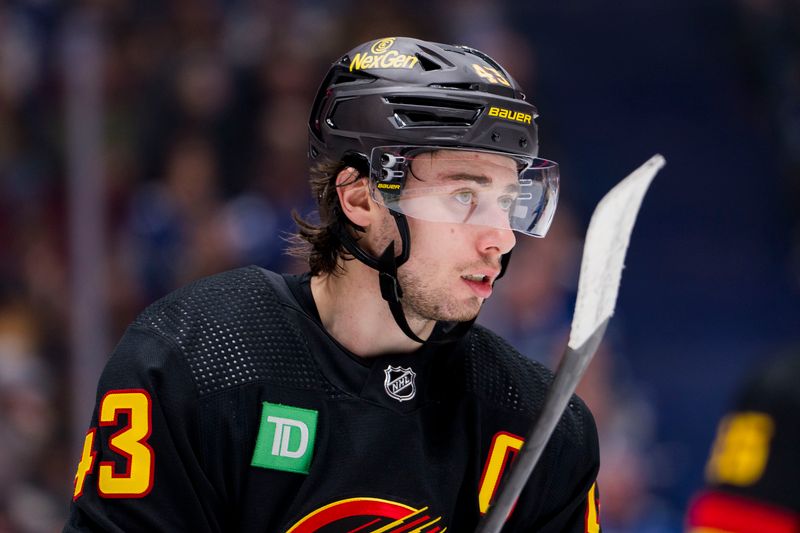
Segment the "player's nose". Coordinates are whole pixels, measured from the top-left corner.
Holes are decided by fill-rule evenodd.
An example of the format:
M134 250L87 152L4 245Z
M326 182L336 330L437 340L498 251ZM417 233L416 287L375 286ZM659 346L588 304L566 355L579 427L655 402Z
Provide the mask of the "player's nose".
M479 251L483 254L491 253L495 250L501 255L508 253L512 250L516 243L516 238L513 231L508 227L503 228L497 227L483 226L479 236L478 243Z

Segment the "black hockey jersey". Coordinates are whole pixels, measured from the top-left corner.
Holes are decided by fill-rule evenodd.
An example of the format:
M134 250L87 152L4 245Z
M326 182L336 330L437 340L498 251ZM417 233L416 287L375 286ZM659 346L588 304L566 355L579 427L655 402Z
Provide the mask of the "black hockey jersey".
M281 276L253 266L207 278L177 291L151 306L131 325L111 356L100 380L96 408L75 478L74 501L65 531L271 532L473 532L540 408L552 376L544 367L523 357L496 335L478 325L456 343L421 347L417 352L364 359L352 355L323 329L310 292L309 276ZM591 414L579 398L574 396L503 531L579 532L599 530L595 483L599 460L596 430Z
M706 469L707 486L692 502L687 517L690 532L717 531L735 533L800 533L800 424L797 419L800 408L800 350L796 350L773 360L766 366L753 374L742 390L733 409L721 421Z

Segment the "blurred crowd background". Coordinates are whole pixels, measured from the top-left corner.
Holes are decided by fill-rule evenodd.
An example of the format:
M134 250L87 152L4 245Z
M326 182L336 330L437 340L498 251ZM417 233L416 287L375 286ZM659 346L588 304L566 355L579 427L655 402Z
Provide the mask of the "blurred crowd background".
M593 207L605 191L656 151L669 161L647 196L632 240L617 311L611 329L579 390L595 413L601 438L601 514L604 532L680 532L686 503L702 481L703 464L719 418L739 381L758 362L800 334L800 3L793 0L514 1L438 0L394 2L299 0L6 0L0 3L0 532L59 532L68 508L79 445L88 426L99 370L127 324L151 301L197 277L252 262L281 272L303 269L283 253L292 207L305 215L314 209L307 189L306 121L311 99L330 62L359 42L397 34L478 47L496 58L512 72L540 111L541 155L562 163L562 199L551 234L544 240L520 240L508 273L480 317L528 355L555 367L569 329L584 231Z

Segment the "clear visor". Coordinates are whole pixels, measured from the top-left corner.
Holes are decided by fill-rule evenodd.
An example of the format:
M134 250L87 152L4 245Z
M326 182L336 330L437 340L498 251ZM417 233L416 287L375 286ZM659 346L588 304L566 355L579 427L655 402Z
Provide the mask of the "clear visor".
M557 163L543 159L522 157L482 150L432 147L385 146L373 148L370 159L370 191L375 201L393 211L415 218L433 222L469 224L511 230L537 237L544 237L550 226L557 204L559 180L559 168Z

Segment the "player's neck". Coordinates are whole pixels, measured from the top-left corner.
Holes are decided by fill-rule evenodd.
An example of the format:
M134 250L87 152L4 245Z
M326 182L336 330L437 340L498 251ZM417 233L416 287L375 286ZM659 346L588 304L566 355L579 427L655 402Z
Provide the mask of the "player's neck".
M411 352L419 348L420 344L407 337L395 322L387 303L381 296L377 272L356 260L343 262L343 274L335 276L331 275L320 275L311 277L311 290L323 324L327 331L341 344L353 353L362 357L370 357L390 353ZM410 327L422 339L428 338L436 322L408 317Z

